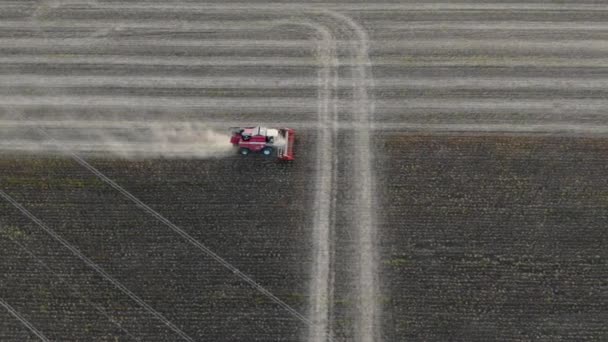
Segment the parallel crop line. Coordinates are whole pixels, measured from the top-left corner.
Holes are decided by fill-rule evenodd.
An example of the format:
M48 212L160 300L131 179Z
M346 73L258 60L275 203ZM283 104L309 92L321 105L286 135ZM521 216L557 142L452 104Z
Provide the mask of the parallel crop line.
M232 20L228 23L224 21L210 21L199 22L172 20L142 19L137 21L130 19L125 19L117 18L116 20L98 19L94 18L88 19L63 19L59 20L42 18L34 21L14 20L7 20L0 22L0 28L7 28L14 29L18 28L33 29L65 28L74 29L100 29L99 34L116 32L120 34L129 33L128 29L151 29L155 32L162 32L162 30L173 30L166 33L170 33L190 31L194 32L202 30L210 30L215 31L219 30L232 31L237 31L257 29L265 29L269 27L269 22L266 20Z
M317 107L316 103L312 103L308 97L281 97L277 98L257 97L222 98L218 97L192 97L110 96L32 96L18 95L14 96L0 95L0 107L70 106L126 108L167 108L213 108L236 109L242 110L268 108L274 109L287 108L309 109L313 110ZM470 110L547 110L550 114L565 113L571 113L571 109L588 110L602 110L608 106L608 99L521 99L506 103L504 98L469 97L464 98L444 100L440 102L434 99L423 98L385 99L376 102L376 107L384 110L395 109L424 109L435 110L439 109ZM340 108L348 108L351 103L347 100L340 100L338 104Z
M286 67L317 67L320 63L313 57L244 57L190 57L174 56L176 57L107 55L103 57L97 57L93 55L73 54L57 54L39 55L17 54L10 57L0 56L0 64L35 64L68 65L73 64L103 66L185 66L234 67L263 66ZM373 58L375 66L429 67L487 66L521 66L564 67L594 67L603 68L608 67L608 58L601 58L585 56L569 57L558 57L494 56L480 54L471 56L448 56L444 57L430 56L411 56L407 55L387 57L378 56ZM357 66L358 62L353 59L341 59L341 66Z
M392 131L461 132L473 131L514 133L521 132L556 133L562 132L600 134L608 133L608 125L571 123L541 124L513 124L505 123L469 124L447 123L434 124L418 123L391 122L387 121L383 122L376 121L371 128L368 124L361 124L353 122L341 122L335 125L337 130L348 130L363 129L367 127L372 130L381 131ZM145 130L157 127L173 127L177 128L193 124L203 124L207 127L221 129L234 126L243 125L243 121L223 121L219 120L199 121L188 121L181 123L177 121L166 122L162 121L130 121L126 120L108 121L66 120L22 121L16 120L0 120L0 129L4 128L14 130L19 128L28 129L32 127L41 127L48 130L99 129L124 129L128 130L139 129ZM326 126L315 121L297 121L257 121L249 125L259 124L265 126L286 126L304 129L320 129ZM31 140L32 144L41 144L38 140ZM30 140L24 139L15 142L18 143L25 142ZM2 146L11 141L2 140Z
M0 95L0 106L30 106L34 105L55 106L73 106L77 105L90 107L97 106L120 107L170 107L174 108L195 107L206 108L204 107L229 108L267 108L271 107L278 108L316 108L316 104L311 102L309 98L268 98L264 97L244 98L194 97L162 97L156 96L152 97L144 96L36 96L6 96Z
M16 48L31 49L44 48L49 49L72 48L76 51L94 48L106 48L110 49L121 48L169 47L185 47L247 49L266 49L273 48L301 50L314 48L315 44L309 40L302 39L296 40L216 39L205 40L197 39L124 38L119 37L115 38L0 38L0 48ZM570 40L554 40L550 39L536 40L523 40L519 38L497 39L468 39L456 38L454 39L383 40L376 40L369 49L375 54L398 49L414 50L419 49L431 49L435 51L441 51L461 49L474 50L502 50L512 52L517 51L556 52L572 51L581 52L608 52L608 40L602 39ZM350 42L346 41L336 41L337 47L347 47Z
M145 19L140 20L124 19L119 18L112 20L94 18L86 19L45 19L35 21L13 20L5 20L0 22L0 28L15 29L51 29L55 28L70 29L100 29L99 34L130 34L129 29L149 29L154 33L165 33L170 34L175 33L194 32L205 30L216 31L220 30L229 32L259 29L267 29L269 25L267 20L232 20L228 23L224 21L217 21L207 20L203 22L171 20ZM469 30L530 30L576 31L580 30L589 31L603 31L608 30L608 24L599 22L587 22L581 21L559 22L527 20L523 21L513 20L495 21L486 23L482 22L475 23L458 21L441 20L431 21L401 22L394 20L376 19L369 21L371 29L378 31L387 29L394 30L426 30L430 29Z
M608 6L601 4L586 4L516 3L501 4L497 3L451 3L447 2L441 3L411 3L397 4L393 2L354 3L334 2L327 2L318 6L319 9L347 11L364 11L379 10L390 11L401 10L405 11L438 10L446 11L461 10L480 10L491 11L514 10L553 10L566 11L571 10L608 11ZM191 13L197 11L220 11L224 12L228 10L261 10L267 12L275 12L279 13L288 10L299 10L310 9L311 5L280 3L275 3L270 6L262 4L254 4L245 2L217 3L209 3L201 4L177 2L168 5L164 2L146 1L145 4L130 3L126 4L110 3L96 3L88 8L103 9L112 9L154 11L165 11L173 13L184 11Z
M137 56L107 55L103 57L98 57L93 55L71 54L59 54L39 55L17 54L10 57L0 56L0 63L8 64L12 63L21 64L75 64L98 65L149 65L156 66L160 65L167 66L271 66L316 66L319 64L314 57L246 57L186 57L178 56L162 57L150 55L151 56Z
M261 40L250 39L171 39L119 37L115 38L89 38L0 38L0 48L27 48L31 49L40 48L61 48L66 47L80 49L107 47L107 48L128 47L194 47L217 48L258 48L262 49L273 48L277 48L286 49L290 48L299 49L310 49L314 48L315 44L309 40L280 40L260 39Z
M392 109L439 109L444 110L451 109L455 111L460 110L517 110L525 112L527 110L546 110L548 114L567 113L572 113L572 109L585 110L600 110L605 109L608 105L608 99L517 99L516 101L506 102L504 98L489 98L468 97L456 99L442 99L440 102L435 99L421 98L410 98L399 100L385 100L379 101L377 107L381 107L383 110Z
M311 77L293 78L273 77L209 77L149 76L101 76L97 75L59 76L8 74L0 77L0 86L11 87L21 86L38 87L87 87L172 88L204 89L208 88L255 89L317 88L318 79ZM364 81L366 86L375 83L375 89L381 88L386 89L398 88L403 89L461 89L465 88L504 89L531 88L556 89L567 88L571 90L575 88L588 89L608 89L608 77L590 78L569 78L560 76L552 77L458 77L453 77L413 78L396 78L392 77L376 78L374 82ZM337 86L342 87L348 87L352 86L352 80L345 78L339 78Z
M608 24L597 22L574 21L564 22L538 21L527 20L523 21L517 20L509 20L486 22L453 21L445 20L406 22L401 22L390 20L379 19L371 21L374 30L439 30L497 30L516 31L539 30L552 30L553 32L570 31L608 31Z

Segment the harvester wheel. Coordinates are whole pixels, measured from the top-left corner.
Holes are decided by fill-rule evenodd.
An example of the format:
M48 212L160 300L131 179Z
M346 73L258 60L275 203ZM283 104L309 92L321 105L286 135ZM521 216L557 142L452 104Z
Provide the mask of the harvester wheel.
M242 155L248 155L250 152L251 151L247 148L241 148L240 150L239 148L239 153Z
M273 150L271 147L266 147L262 150L262 154L265 156L270 156L272 154Z

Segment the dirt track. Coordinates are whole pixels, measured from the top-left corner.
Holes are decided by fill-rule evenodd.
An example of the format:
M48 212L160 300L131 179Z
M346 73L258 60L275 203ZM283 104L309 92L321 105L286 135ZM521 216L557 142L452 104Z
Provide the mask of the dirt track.
M322 341L328 338L364 341L422 336L386 324L409 304L385 305L386 297L396 296L391 270L381 266L386 246L379 242L395 227L385 227L383 204L385 188L406 186L382 181L388 179L409 180L395 176L393 152L385 150L382 132L411 133L505 132L511 134L606 135L608 6L597 3L487 3L391 2L379 4L360 2L302 5L260 1L215 3L108 1L1 1L0 16L0 148L8 154L41 144L46 138L32 127L42 127L62 145L96 150L104 148L100 136L132 138L132 132L163 132L181 124L219 128L243 124L278 124L292 126L302 132L297 164L287 170L257 159L250 163L236 159L131 162L100 161L101 169L142 200L230 260L307 318L312 325L289 315L246 288L220 298L195 299L194 289L210 271L218 275L205 288L211 294L237 278L210 262L168 271L177 273L160 279L135 267L126 271L123 267L156 245L144 245L131 256L113 250L106 255L92 248L106 242L94 224L69 236L73 243L117 275L194 340L211 333L214 339ZM42 159L32 172L29 162L7 158L2 163L3 189L44 221L69 235L68 225L88 225L107 214L99 208L114 212L103 225L111 237L113 224L138 211L100 181L62 176L76 171L75 165ZM16 275L5 277L1 298L50 338L66 339L32 300L15 303ZM161 325L156 332L136 321L141 309L98 284L108 295L101 306L115 313L118 304L132 306L133 313L121 315L134 335L146 340L179 338ZM145 267L148 273L161 268L164 258L195 259L201 255L166 232L170 244ZM65 331L79 332L89 316L73 318L70 310L53 312ZM35 229L6 204L0 223L9 229ZM86 333L89 339L125 333L109 321ZM2 339L18 340L28 329L14 330L14 316L8 316ZM6 258L19 265L25 252L4 238ZM73 291L60 286L68 294L48 294L49 303L75 305ZM193 185L218 198L218 203L194 192L178 196ZM145 236L125 236L119 235L112 241L120 247ZM52 251L52 247L30 241L38 258L49 261L39 249ZM233 246L236 236L252 233L252 243ZM39 288L50 279L21 274ZM136 224L140 229L154 221L142 213ZM257 208L245 198L258 193L263 203ZM156 291L159 282L170 282L173 292ZM134 148L156 149L153 141L143 140ZM85 304L79 309L91 316L100 310ZM56 205L55 201L83 207L74 211ZM226 206L245 207L242 213L224 212ZM248 265L245 257L269 249ZM75 264L74 260L64 264L58 261L50 265L59 269ZM232 309L219 305L224 298L235 301ZM243 225L254 225L256 232L241 233ZM402 247L410 243L397 236L393 242ZM101 211L95 215L76 219L88 210ZM155 290L138 287L142 280ZM137 282L128 276L139 269ZM188 304L175 310L175 302ZM231 197L245 190L249 195Z

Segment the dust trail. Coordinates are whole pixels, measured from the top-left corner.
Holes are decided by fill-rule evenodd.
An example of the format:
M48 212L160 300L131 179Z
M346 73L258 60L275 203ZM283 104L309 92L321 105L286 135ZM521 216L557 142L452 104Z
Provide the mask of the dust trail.
M229 134L210 128L204 124L191 122L169 123L163 124L158 124L147 126L126 124L122 127L105 128L75 129L68 125L55 127L47 131L57 140L53 141L45 138L33 136L30 131L28 135L21 131L16 131L7 138L6 134L0 141L0 152L7 153L11 152L49 155L66 154L66 150L86 156L95 156L131 159L154 158L184 158L193 159L225 157L233 153Z

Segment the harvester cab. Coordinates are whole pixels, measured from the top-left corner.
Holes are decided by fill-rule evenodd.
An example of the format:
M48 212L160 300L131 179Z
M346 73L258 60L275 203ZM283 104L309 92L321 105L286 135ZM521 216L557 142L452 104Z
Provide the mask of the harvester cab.
M236 127L232 128L231 141L232 145L238 148L238 153L242 155L248 155L251 153L260 153L268 157L275 156L280 160L294 160L293 148L295 140L295 130L288 128L270 128L259 126L245 128Z

